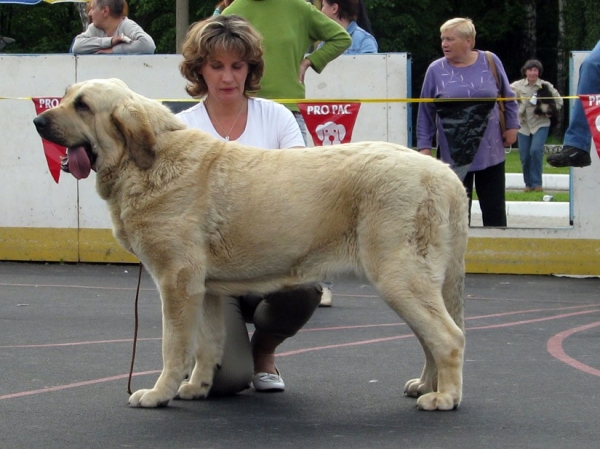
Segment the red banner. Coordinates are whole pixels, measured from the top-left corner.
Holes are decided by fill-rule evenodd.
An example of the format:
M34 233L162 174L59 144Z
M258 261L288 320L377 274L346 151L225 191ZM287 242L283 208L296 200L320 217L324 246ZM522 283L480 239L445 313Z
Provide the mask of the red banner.
M579 95L583 106L594 143L599 156L600 158L600 95Z
M42 138L42 141L44 152L50 172L56 183L58 184L61 170L61 159L66 153L66 148L53 143ZM61 97L45 97L43 98L32 98L35 106L36 112L38 115L46 110L56 106L60 103Z
M298 106L306 123L307 128L311 135L315 146L324 146L350 142L352 137L353 130L360 107L360 103L355 102L353 103L299 103Z

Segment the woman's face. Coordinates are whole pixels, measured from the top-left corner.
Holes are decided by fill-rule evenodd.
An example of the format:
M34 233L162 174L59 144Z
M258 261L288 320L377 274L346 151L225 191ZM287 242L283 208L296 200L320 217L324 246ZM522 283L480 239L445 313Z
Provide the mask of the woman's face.
M249 70L248 63L238 56L223 52L212 56L208 60L201 68L199 72L204 78L208 88L208 96L216 100L227 103L234 103L244 95L245 85Z
M452 62L463 62L467 55L469 55L472 49L472 38L465 38L456 33L456 29L448 29L441 33L441 47L446 58Z
M539 70L537 67L533 67L526 70L526 77L528 81L534 83L538 80L539 76Z

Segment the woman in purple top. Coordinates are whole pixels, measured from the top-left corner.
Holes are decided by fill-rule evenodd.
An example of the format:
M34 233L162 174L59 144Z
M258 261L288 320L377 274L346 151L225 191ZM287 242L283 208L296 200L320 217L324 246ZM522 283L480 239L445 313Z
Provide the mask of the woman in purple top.
M426 73L421 93L422 98L501 98L515 97L501 62L495 54L490 54L496 66L500 84L499 89L485 53L474 49L476 32L472 20L465 18L455 18L444 23L441 28L441 46L445 56L431 63ZM518 105L516 101L505 101L507 130L502 134L499 122L499 108L496 104L489 114L482 138L463 181L468 195L472 199L473 181L479 198L484 226L506 226L505 193L505 149L516 141L519 127L518 112ZM417 144L419 151L430 155L435 137L442 161L454 166L449 145L434 103L419 103L417 130ZM473 122L465 122L464 126L474 126Z

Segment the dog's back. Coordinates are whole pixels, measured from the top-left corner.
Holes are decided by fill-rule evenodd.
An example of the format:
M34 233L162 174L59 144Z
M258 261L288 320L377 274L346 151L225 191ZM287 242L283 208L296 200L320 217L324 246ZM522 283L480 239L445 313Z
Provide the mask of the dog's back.
M210 217L220 217L209 232L213 258L210 265L214 271L208 274L216 280L234 266L236 274L247 273L249 282L253 271L270 270L272 276L285 276L290 284L322 278L334 272L352 270L365 273L371 281L380 278L380 262L388 260L387 254L405 252L404 262L411 260L404 269L410 271L417 265L427 265L431 282L442 286L447 277L446 268L450 267L460 279L452 284L462 283L467 234L468 201L462 183L446 164L401 146L383 142L367 142L321 148L282 150L263 150L229 145L222 159L211 165L212 189Z

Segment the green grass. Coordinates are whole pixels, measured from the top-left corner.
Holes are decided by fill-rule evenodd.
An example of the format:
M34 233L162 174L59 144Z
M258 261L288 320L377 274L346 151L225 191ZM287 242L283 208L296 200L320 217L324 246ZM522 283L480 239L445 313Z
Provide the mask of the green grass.
M569 202L569 192L560 191L560 192L553 191L539 192L526 192L510 190L507 190L505 195L506 201L543 201L543 196L549 194L553 195L552 202ZM506 155L505 169L506 173L523 173L518 151L512 151ZM569 167L557 168L553 167L546 163L546 154L544 157L543 169L543 173L550 174L569 174Z
M555 191L537 192L506 191L505 195L506 201L543 201L543 195L553 195L552 202L569 202L569 193L564 191L558 192ZM474 196L475 198L475 191Z
M506 158L505 169L506 173L522 173L522 168L520 160L518 151L512 151L506 154ZM543 173L550 174L569 174L569 168L567 167L559 168L553 167L546 163L546 154L544 157L543 169Z
M518 150L513 150L506 154L505 169L506 173L522 173L522 168L519 156ZM543 173L550 174L569 174L569 168L567 167L559 168L553 167L546 163L546 155L544 155ZM435 156L435 149L433 155Z
M560 191L560 192L553 191L537 192L527 192L511 190L507 190L505 195L506 201L543 201L543 196L549 194L553 196L552 201L555 202L569 202L569 192ZM512 151L506 155L505 169L506 173L523 173L518 151ZM543 173L550 174L569 174L569 168L556 168L551 166L546 163L546 154L544 157ZM478 196L474 190L473 195L473 199L476 200Z
M553 196L552 201L555 202L569 202L569 192L559 191L527 192L511 190L507 190L505 195L506 201L543 201L543 196L549 194ZM506 156L505 169L506 173L523 173L518 151L510 151ZM559 168L553 167L546 163L546 156L544 154L543 173L550 174L569 174L569 167ZM473 195L473 199L476 200L478 196L474 190ZM547 143L556 143L550 141Z

